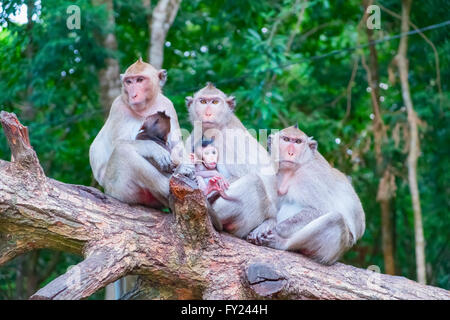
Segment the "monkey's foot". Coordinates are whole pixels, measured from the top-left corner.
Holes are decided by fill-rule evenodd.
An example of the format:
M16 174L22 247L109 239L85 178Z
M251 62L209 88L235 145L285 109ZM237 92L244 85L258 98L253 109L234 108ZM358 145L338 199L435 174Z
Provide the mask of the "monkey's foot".
M247 236L246 240L251 243L257 245L262 245L262 241L261 236L265 233L258 230L254 230L254 231L249 233Z
M277 249L282 249L285 247L287 239L283 238L274 230L271 229L266 231L259 234L258 239L259 245L265 246Z

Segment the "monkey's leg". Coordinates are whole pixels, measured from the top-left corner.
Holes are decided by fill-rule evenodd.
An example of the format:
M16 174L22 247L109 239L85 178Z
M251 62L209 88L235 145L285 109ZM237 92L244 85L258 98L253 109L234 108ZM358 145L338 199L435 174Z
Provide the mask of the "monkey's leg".
M105 176L105 189L106 193L122 201L129 203L138 203L145 204L140 197L140 192L145 189L149 191L163 205L168 206L169 186L169 178L164 175L154 166L137 152L135 145L131 144L122 143L117 145L112 154L108 163Z
M324 264L333 264L350 246L350 233L341 214L336 212L332 212L321 216L300 229L295 230L290 237L286 238L281 237L276 230L272 230L263 237L262 242L267 246L284 250L299 251Z
M251 173L231 183L227 191L227 195L231 198L236 199L236 201L230 201L219 197L213 204L213 208L223 225L225 230L241 238L246 237L248 233L259 225L267 218L276 214L276 209L268 195L262 179L256 174ZM269 215L268 211L273 211Z
M312 207L304 207L301 211L294 215L289 218L285 219L280 222L279 217L283 216L283 212L284 206L283 206L277 216L278 223L275 227L278 234L283 238L288 238L292 236L296 231L301 229L314 220L323 215L323 213L316 209ZM298 205L297 208L298 211Z

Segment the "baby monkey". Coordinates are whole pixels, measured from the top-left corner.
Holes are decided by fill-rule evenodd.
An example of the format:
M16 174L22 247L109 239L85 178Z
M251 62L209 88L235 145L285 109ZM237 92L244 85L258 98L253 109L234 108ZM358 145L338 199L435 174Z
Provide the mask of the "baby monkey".
M230 200L236 200L228 195L224 191L229 188L229 184L223 176L217 171L218 153L217 148L213 145L214 139L208 140L202 139L201 145L194 150L195 152L190 156L195 165L196 179L199 187L207 197L213 193L209 198L214 198L214 194L220 195L223 199Z
M169 147L167 143L169 132L170 134L170 117L163 112L160 111L147 117L140 130L136 137L136 140L151 140L157 143L169 151Z

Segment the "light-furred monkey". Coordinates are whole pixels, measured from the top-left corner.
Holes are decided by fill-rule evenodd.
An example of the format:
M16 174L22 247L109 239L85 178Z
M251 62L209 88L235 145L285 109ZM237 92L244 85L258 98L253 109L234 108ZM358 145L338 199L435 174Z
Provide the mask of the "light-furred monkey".
M189 116L194 128L193 139L188 138L188 142L193 143L203 137L208 140L214 138L213 145L219 150L219 157L216 170L230 183L226 192L229 197L236 201L230 201L219 196L212 204L212 215L216 216L224 230L239 237L246 237L248 233L264 221L276 215L276 178L272 160L267 152L248 131L234 113L235 103L235 98L227 95L208 82L207 86L195 93L193 97L187 97L186 102L189 112Z
M365 215L360 201L347 177L328 163L317 150L317 142L296 127L289 127L271 136L272 153L279 151L275 158L279 165L279 170L277 174L278 188L278 212L276 220L268 220L249 234L247 238L250 242L284 250L298 251L324 264L332 264L363 235L365 228Z
M183 152L183 147L177 115L172 103L169 99L162 94L161 89L166 80L166 70L157 70L151 65L139 59L127 69L121 77L122 85L122 94L115 99L106 122L90 147L90 162L95 178L105 189L106 193L122 201L133 204L142 204L154 207L162 205L168 206L169 184L169 174L173 169L171 160L179 161L179 153ZM168 136L168 145L173 155L162 146L151 140L134 140L147 117L160 111L165 112L170 118L170 132ZM185 174L193 176L193 172L187 167Z

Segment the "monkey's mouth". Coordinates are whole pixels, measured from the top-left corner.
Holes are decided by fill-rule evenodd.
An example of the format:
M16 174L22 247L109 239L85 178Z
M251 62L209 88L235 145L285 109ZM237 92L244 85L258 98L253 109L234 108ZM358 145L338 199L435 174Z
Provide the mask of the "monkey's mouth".
M216 122L214 121L202 121L202 125L205 126L212 126L216 124Z
M291 160L282 159L278 161L280 162L278 163L288 163L295 164L295 162Z
M215 162L211 162L207 163L204 163L205 167L208 169L215 169L217 165L217 163Z
M286 160L284 159L279 161L279 166L291 168L292 167L296 167L297 165L297 163L293 161L290 160Z

